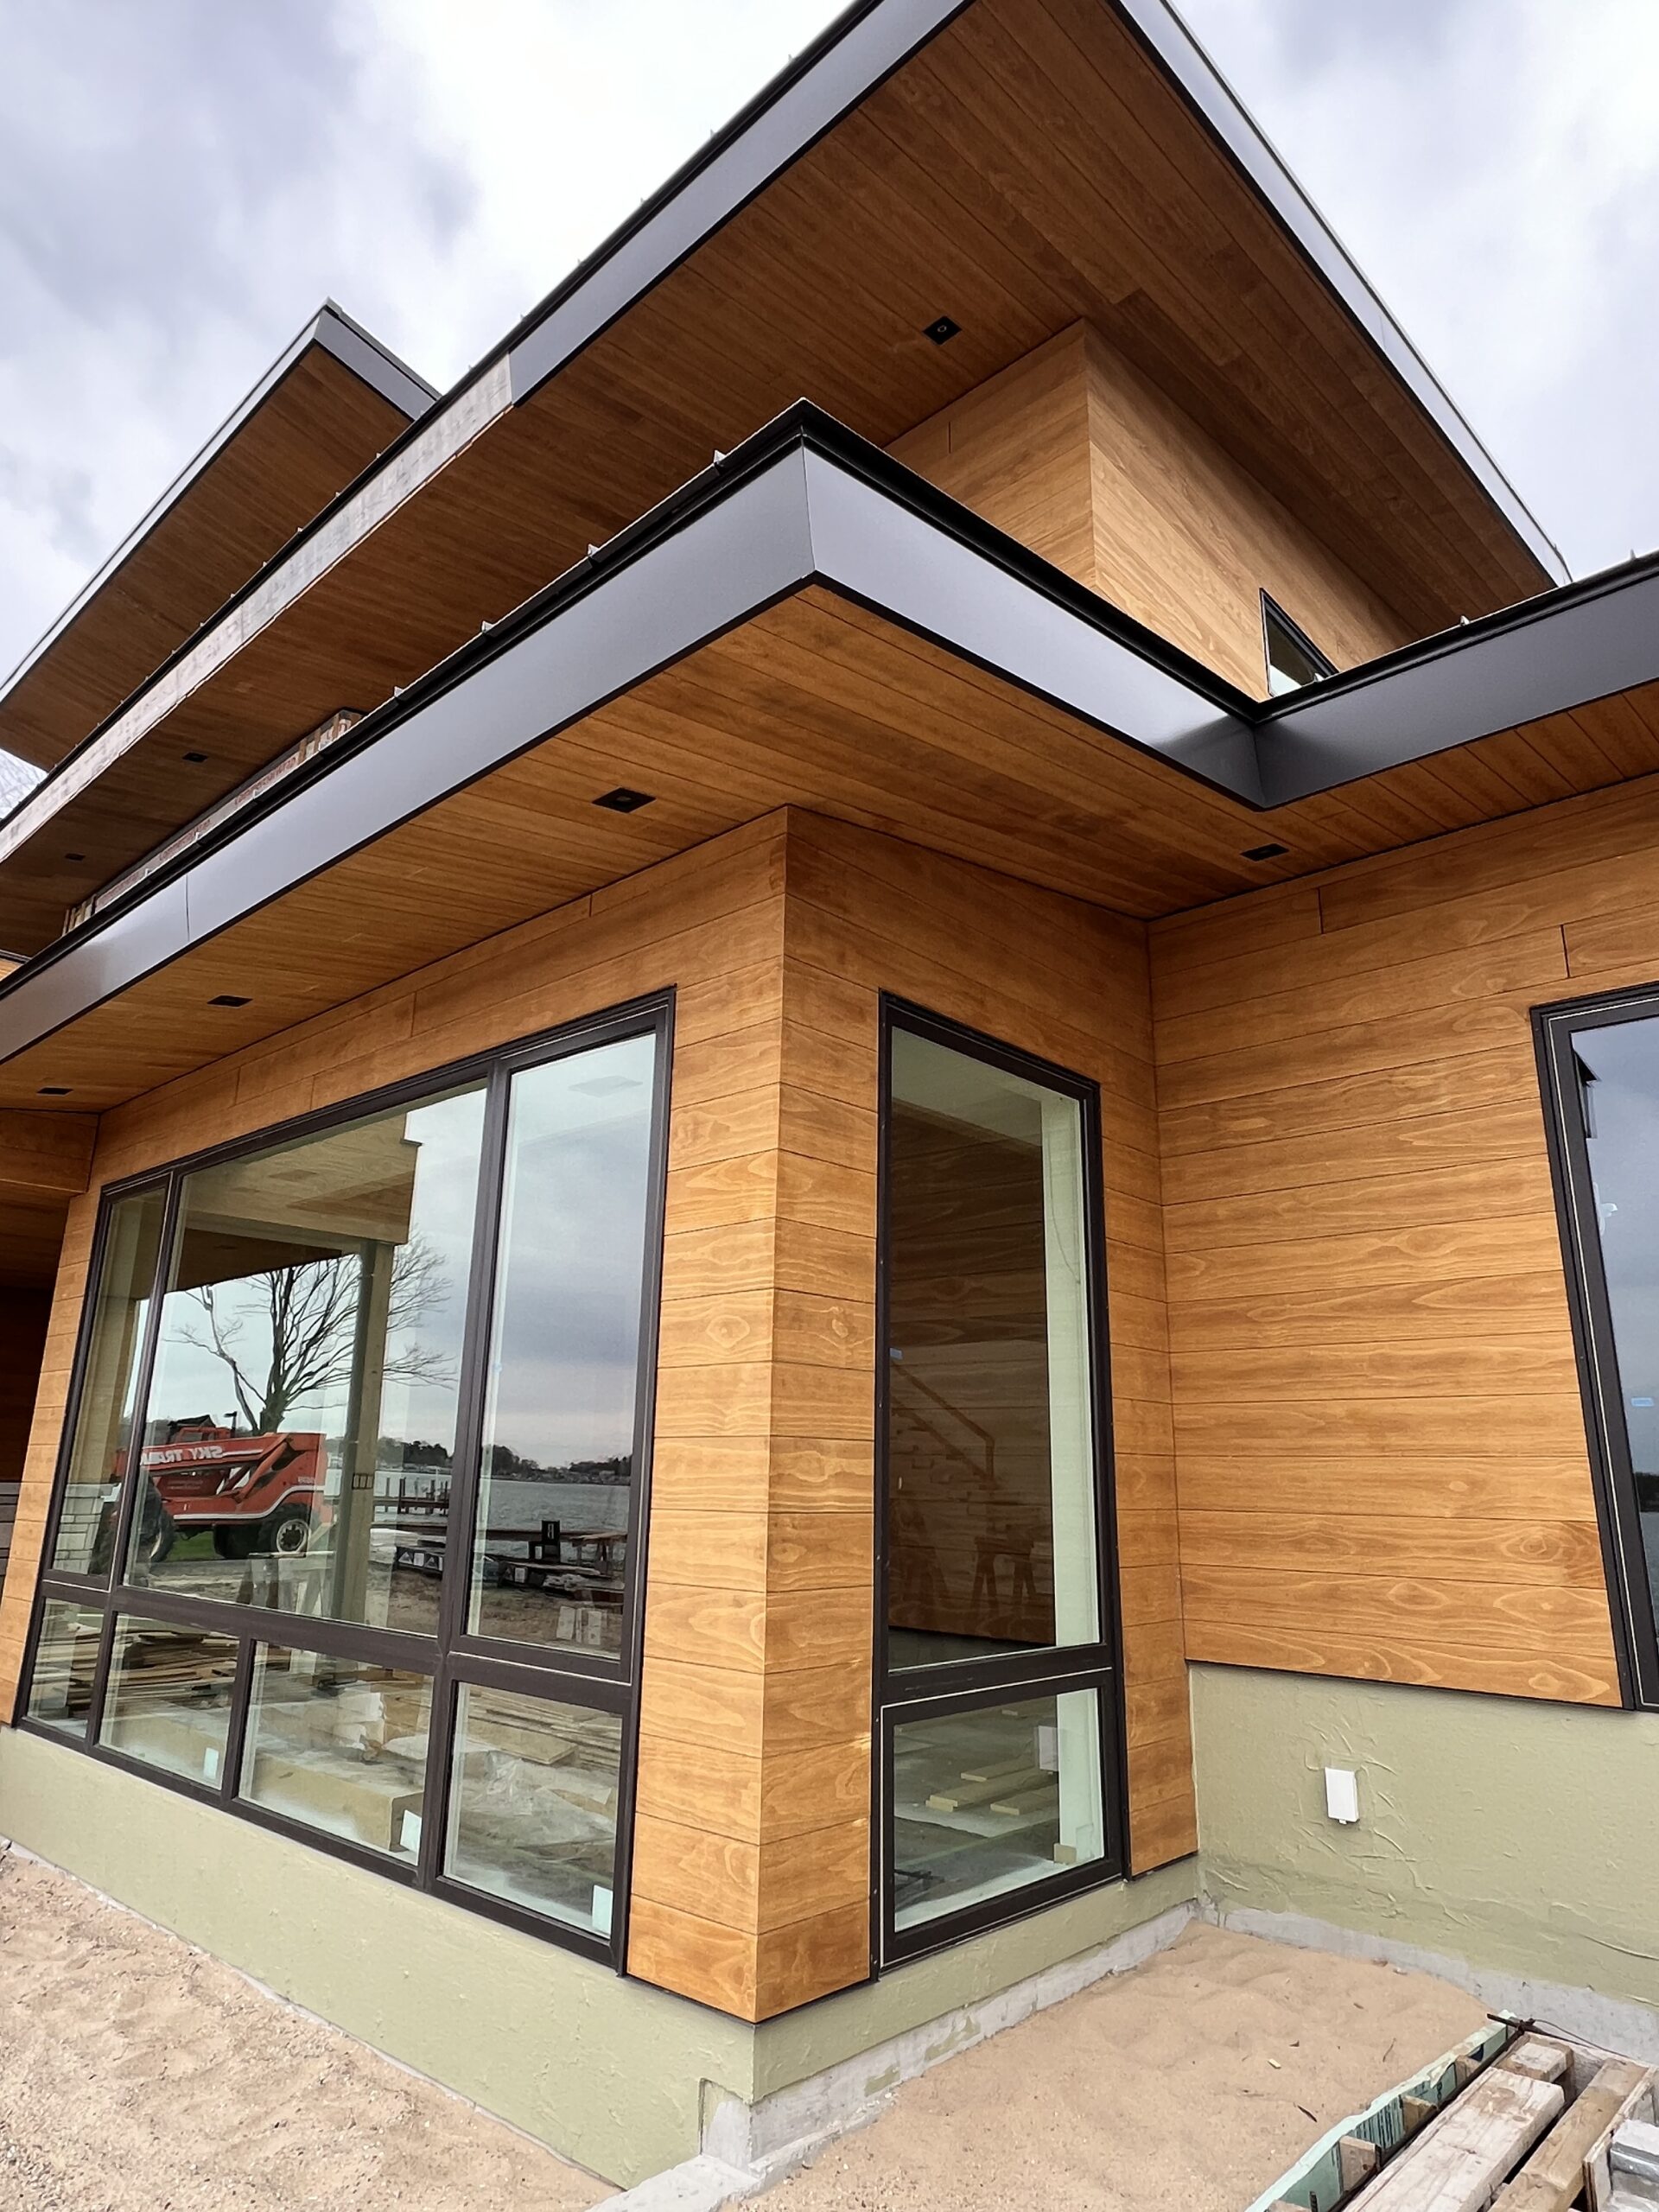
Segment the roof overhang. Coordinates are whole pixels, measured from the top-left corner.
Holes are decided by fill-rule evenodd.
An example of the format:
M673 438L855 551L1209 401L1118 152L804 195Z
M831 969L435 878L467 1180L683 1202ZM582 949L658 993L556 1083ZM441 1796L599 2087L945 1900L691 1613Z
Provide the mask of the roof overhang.
M1531 594L1560 571L1543 535L1163 0L862 0L441 402L434 405L107 715L0 830L0 872L19 908L0 907L0 943L48 944L63 915L340 708L374 709L671 492L719 448L731 449L802 391L883 446L1080 318L1090 321L1330 542L1410 626L1423 630ZM922 333L946 308L963 328L943 348ZM1022 87L1052 113L1039 132L1019 104Z
M1315 831L1295 802L1354 778L1357 742L1395 747L1395 686L1427 728L1480 734L1456 719L1497 669L1506 706L1550 713L1595 676L1595 639L1652 675L1631 634L1654 578L1622 574L1599 597L1625 617L1603 633L1593 587L1560 594L1555 612L1573 647L1556 667L1543 630L1552 603L1395 657L1375 683L1332 686L1270 711L1256 706L804 404L759 435L134 892L0 985L0 1104L29 1103L48 1085L96 1109L777 806L809 805L1135 913L1177 911L1262 880L1248 855L1268 825L1300 842L1284 874L1306 868ZM625 818L595 812L593 799L616 783L659 792L658 806ZM251 1001L220 1019L201 1011L226 992ZM1344 703L1351 696L1369 709L1357 741Z
M39 766L53 766L124 700L435 401L435 391L330 302L305 326L0 687L0 748Z

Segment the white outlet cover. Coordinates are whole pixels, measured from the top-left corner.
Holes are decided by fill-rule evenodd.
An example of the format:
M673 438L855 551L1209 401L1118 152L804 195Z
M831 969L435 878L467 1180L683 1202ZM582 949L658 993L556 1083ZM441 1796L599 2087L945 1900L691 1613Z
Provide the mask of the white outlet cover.
M1359 1808L1357 1775L1353 1770L1326 1766L1324 1770L1326 1813L1329 1818L1339 1823L1351 1824L1359 1821Z

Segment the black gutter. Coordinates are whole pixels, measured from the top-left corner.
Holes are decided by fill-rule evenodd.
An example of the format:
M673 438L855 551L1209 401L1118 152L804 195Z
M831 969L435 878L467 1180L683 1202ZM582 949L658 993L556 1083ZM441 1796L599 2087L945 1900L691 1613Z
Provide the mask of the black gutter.
M0 703L115 576L156 524L189 488L314 346L321 346L416 424L437 401L436 391L330 300L311 318L215 429L32 647L0 683ZM188 639L162 664L165 668L192 642ZM292 550L293 540L275 558L280 561ZM124 701L99 728L124 709Z

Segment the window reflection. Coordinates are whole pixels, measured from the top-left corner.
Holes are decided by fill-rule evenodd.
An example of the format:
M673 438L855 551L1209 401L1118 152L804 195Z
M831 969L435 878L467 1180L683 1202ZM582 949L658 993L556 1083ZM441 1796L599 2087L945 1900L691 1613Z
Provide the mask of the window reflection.
M1651 1018L1579 1030L1573 1039L1617 1363L1619 1402L1634 1482L1650 1601L1659 1614L1659 1020Z
M103 1252L51 1565L60 1571L109 1577L112 1563L119 1488L130 1442L141 1351L158 1262L164 1209L164 1193L159 1187L121 1197L110 1209L102 1241Z
M612 1918L621 1745L620 1718L563 1703L464 1684L460 1693L445 1870L459 1881L529 1910L600 1935L608 1934Z
M888 1271L889 1663L897 1668L1093 1640L1097 1631L1094 1522L1095 1466L1090 1366L1082 1109L1074 1097L899 1027L892 1033L887 1234Z
M918 1718L894 1727L894 1922L900 1930L963 1910L1104 1857L1098 1699L1093 1689L996 1703L976 1711Z
M100 1731L103 1744L173 1774L217 1787L223 1772L237 1661L235 1639L204 1629L144 1619L124 1618L118 1624Z
M408 1863L418 1859L431 1703L431 1681L417 1673L296 1649L262 1645L256 1655L251 1701L240 1783L242 1797L299 1822Z
M27 1709L29 1718L75 1738L85 1736L92 1695L104 1617L99 1611L55 1599L44 1605L33 1665Z
M142 1487L131 1532L127 1579L194 1595L429 1634L435 1630L484 1107L481 1086L202 1170L186 1179L144 1433Z
M655 1037L644 1035L520 1072L512 1080L474 1547L470 1624L479 1635L536 1643L620 1651L635 1424L655 1051Z

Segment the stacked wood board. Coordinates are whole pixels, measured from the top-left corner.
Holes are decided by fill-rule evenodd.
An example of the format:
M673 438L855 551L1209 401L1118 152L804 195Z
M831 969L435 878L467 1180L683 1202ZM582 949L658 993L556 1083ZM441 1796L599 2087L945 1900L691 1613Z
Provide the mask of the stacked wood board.
M1495 2020L1491 2032L1478 2037L1328 2136L1250 2212L1615 2212L1627 2202L1611 2146L1621 2130L1653 2118L1653 2069L1635 2062Z

